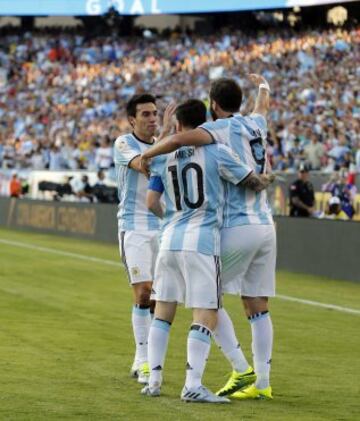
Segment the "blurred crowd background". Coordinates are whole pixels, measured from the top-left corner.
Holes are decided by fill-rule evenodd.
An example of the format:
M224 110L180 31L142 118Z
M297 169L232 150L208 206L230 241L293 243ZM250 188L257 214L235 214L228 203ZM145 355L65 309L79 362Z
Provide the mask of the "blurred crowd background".
M11 32L1 38L0 51L0 169L29 168L33 169L66 170L86 169L93 171L112 167L112 144L115 138L129 129L125 113L125 102L135 92L150 91L158 96L160 113L170 100L181 101L191 96L207 100L210 81L219 76L235 77L244 89L245 99L242 113L251 111L256 92L249 85L245 75L252 72L261 73L268 79L272 90L271 111L269 117L269 154L275 171L296 172L302 162L307 162L311 169L330 172L344 168L353 173L360 172L360 26L346 29L329 29L301 32L286 28L273 29L248 35L240 31L223 29L217 34L203 37L189 33L172 32L166 37L153 37L121 38L117 36L90 37L80 31L37 31L21 33Z
M247 74L262 73L271 85L271 105L268 120L268 155L278 179L269 191L269 200L275 214L323 217L360 220L359 174L360 170L360 22L359 2L350 2L343 6L319 6L278 10L181 16L136 17L119 14L113 7L105 15L56 18L51 26L42 26L52 18L41 21L34 17L8 18L9 26L0 21L0 195L37 199L110 203L117 202L116 182L113 160L113 142L119 135L130 131L125 111L127 101L133 94L148 91L157 96L160 132L163 111L171 101L180 102L191 97L199 98L208 105L208 93L211 81L219 77L233 77L240 83L245 94L241 113L247 114L252 111L258 90L249 84ZM307 211L296 210L297 197L306 205Z

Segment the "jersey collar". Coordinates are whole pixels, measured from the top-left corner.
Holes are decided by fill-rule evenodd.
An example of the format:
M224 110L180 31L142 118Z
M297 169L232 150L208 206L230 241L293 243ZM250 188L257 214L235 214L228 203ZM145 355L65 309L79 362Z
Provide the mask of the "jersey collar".
M155 143L155 141L153 137L151 144L150 142L147 142L141 139L137 136L136 135L133 131L132 134L138 141L147 145L151 145Z

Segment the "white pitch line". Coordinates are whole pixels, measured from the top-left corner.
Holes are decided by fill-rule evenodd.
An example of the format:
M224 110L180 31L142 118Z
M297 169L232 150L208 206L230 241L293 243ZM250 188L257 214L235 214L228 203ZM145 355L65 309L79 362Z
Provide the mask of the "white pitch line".
M103 259L81 254L69 252L51 248L38 246L26 243L10 240L0 239L0 243L4 244L38 251L46 253L50 253L64 256L81 260L89 261L97 263L102 264L119 267L124 266L120 263L112 260ZM350 308L331 304L323 303L315 301L298 298L284 295L276 295L275 299L276 298L280 299L318 307L341 312L352 314L360 315L360 310Z
M276 295L277 296L274 298L278 298L283 300L295 302L314 306L338 311L347 313L360 315L360 310L358 310L346 307L339 306L331 304L323 303L315 301L297 298L289 296L281 295Z
M77 259L88 261L91 261L96 263L114 266L120 267L123 266L121 263L110 260L103 259L81 254L69 252L51 248L32 245L33 244L24 243L16 241L0 239L0 243L13 246L20 247L32 250L36 250L42 252L55 254Z

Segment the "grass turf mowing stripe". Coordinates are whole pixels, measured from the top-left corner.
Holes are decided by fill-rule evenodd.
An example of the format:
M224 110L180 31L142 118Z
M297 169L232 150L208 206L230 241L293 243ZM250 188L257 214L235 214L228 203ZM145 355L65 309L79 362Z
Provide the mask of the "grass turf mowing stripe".
M110 260L98 258L86 255L76 253L68 252L52 248L37 246L30 244L12 240L0 239L0 243L7 245L40 251L40 252L49 253L60 255L81 260L90 261L101 264L119 267L123 266L121 263ZM275 297L282 300L294 302L337 311L351 314L360 315L360 310L350 308L327 303L323 303L316 301L304 299L279 294Z

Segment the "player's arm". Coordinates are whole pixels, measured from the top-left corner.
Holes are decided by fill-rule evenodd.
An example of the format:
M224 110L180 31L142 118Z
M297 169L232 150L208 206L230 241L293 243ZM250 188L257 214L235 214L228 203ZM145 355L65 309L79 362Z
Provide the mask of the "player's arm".
M158 217L162 219L164 214L164 210L160 199L162 194L158 192L152 190L148 190L147 192L146 199L146 205L148 209Z
M220 168L219 166L221 177L236 185L244 187L259 192L267 188L274 180L276 176L264 174L259 175L253 172L240 158L237 154L228 147L224 145L217 145L217 151L218 159L220 163Z
M164 210L161 201L161 197L164 190L164 186L163 185L160 177L156 176L151 176L149 182L146 198L146 205L149 210L153 213L160 218L163 218L164 214Z
M245 180L240 183L241 186L244 187L248 188L257 192L259 192L269 187L269 185L273 183L275 179L276 178L274 174L261 174L259 175L255 173L251 173Z
M151 147L144 152L141 157L141 163L142 167L147 171L150 159L156 156L165 154L170 153L178 149L183 146L201 146L213 143L213 139L210 133L202 129L198 128L189 131L169 136L161 140L156 143Z
M148 172L144 170L144 169L141 165L141 155L138 155L135 157L129 162L128 167L143 174L148 177Z
M253 83L259 87L258 95L256 99L255 104L253 111L253 114L258 114L266 117L269 109L270 97L270 88L268 83L264 77L260 75L256 74L249 74L249 78Z

